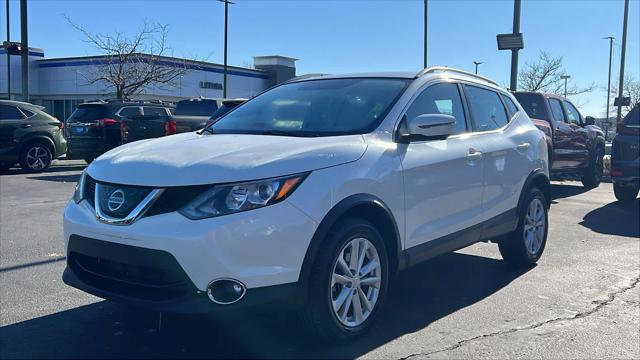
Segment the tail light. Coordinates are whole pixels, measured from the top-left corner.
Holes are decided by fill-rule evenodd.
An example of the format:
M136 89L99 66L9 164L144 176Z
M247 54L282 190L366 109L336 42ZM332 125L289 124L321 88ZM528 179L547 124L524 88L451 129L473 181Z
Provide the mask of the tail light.
M617 133L623 135L640 135L640 128L627 126L623 121L621 121L617 123L616 130Z
M119 122L115 120L110 118L104 118L97 120L97 122L96 123L91 126L93 127L106 127L114 125L118 123Z
M128 128L125 123L124 120L121 120L120 123L120 130L121 142L124 142L128 134Z
M177 133L177 125L175 121L174 120L170 120L170 121L165 122L165 136L175 134Z

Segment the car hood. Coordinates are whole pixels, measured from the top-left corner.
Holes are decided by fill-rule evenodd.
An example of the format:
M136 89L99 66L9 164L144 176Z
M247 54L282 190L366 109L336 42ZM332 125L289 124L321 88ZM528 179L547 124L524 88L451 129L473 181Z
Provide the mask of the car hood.
M99 181L123 184L161 187L170 186L209 184L253 180L286 175L339 165L359 159L365 152L367 145L361 135L355 135L328 137L294 137L239 134L219 134L211 135L192 132L154 139L135 142L118 147L104 154L90 164L87 170L89 175Z

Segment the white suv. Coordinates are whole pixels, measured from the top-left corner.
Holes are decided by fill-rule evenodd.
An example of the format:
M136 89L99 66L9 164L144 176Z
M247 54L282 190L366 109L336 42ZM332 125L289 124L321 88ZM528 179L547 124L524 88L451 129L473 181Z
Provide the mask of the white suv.
M244 103L204 130L123 145L99 157L84 172L63 217L68 259L64 282L105 299L162 311L195 312L233 309L274 300L287 300L298 305L319 333L342 340L365 332L381 309L390 283L398 271L424 260L480 241L495 240L505 260L518 264L533 264L541 257L547 238L547 212L551 200L545 139L513 97L488 79L450 68L429 68L417 74L373 74L300 79L279 85Z

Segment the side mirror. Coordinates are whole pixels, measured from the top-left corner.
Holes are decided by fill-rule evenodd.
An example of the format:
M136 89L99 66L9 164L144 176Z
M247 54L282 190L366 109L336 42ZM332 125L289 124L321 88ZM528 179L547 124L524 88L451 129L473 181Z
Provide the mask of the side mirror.
M445 139L447 136L452 134L455 124L455 117L443 114L422 114L406 121L406 134L401 135L408 140L416 139L417 140L428 140Z
M585 119L585 124L588 125L595 125L595 118L591 116L586 116Z

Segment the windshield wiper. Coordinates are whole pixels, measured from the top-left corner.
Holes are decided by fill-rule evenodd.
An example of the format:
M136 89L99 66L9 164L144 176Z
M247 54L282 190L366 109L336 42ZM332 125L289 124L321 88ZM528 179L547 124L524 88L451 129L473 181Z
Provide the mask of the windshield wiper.
M295 132L283 130L269 129L271 130L265 130L257 132L257 134L264 135L286 136L297 137L315 137L319 136L319 134L311 132L307 132L295 131Z

